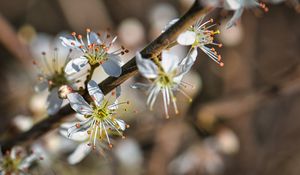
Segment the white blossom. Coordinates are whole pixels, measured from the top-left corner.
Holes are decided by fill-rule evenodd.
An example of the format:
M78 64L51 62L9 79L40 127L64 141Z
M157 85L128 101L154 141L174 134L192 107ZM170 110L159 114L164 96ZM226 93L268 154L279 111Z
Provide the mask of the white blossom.
M203 22L204 17L201 17L200 19L196 21L197 22L186 31L182 33L178 36L177 41L180 45L188 46L189 44L191 47L191 49L195 49L199 48L200 49L206 54L214 61L221 66L225 65L224 64L221 60L221 56L218 54L213 46L223 47L222 46L222 44L214 42L214 35L219 34L219 30L214 31L210 29L216 25L211 23L213 23L213 19L211 19L205 22Z
M77 35L77 37L75 32L72 33L72 38L60 37L63 46L71 48L80 51L80 56L71 60L66 66L65 71L68 74L72 74L77 73L83 69L87 66L97 66L101 65L106 73L111 76L116 77L120 76L122 72L121 67L121 59L119 55L123 55L129 51L123 47L117 50L110 52L112 46L118 37L114 37L111 41L111 36L107 33L101 35L91 31L87 28L86 42L83 41L82 35Z
M225 9L230 10L231 10L235 11L232 18L230 20L227 24L227 28L229 28L235 25L238 19L241 17L244 10L246 8L260 7L261 8L266 12L268 11L268 9L264 3L258 2L258 0L225 0L223 5Z
M32 63L37 67L38 73L38 83L35 87L35 91L42 91L48 89L49 93L47 100L47 110L50 115L54 114L60 109L63 102L63 97L62 99L61 93L62 87L67 86L68 91L72 91L74 89L78 89L78 83L80 83L79 79L87 73L85 72L75 75L67 75L64 71L66 65L70 59L69 54L70 56L71 50L70 52L62 64L59 59L57 50L56 48L52 55L47 56L44 51L40 60L36 60Z
M105 143L107 142L109 147L112 148L112 145L109 134L120 135L124 139L123 131L129 126L122 120L117 118L117 110L121 104L127 104L128 102L119 103L118 99L120 95L120 87L117 87L115 93L116 99L113 104L109 104L109 100L104 99L104 95L100 89L95 81L91 80L88 83L88 90L89 94L93 100L92 104L88 104L80 94L76 93L71 93L67 95L69 101L71 106L77 113L77 118L80 122L67 123L62 126L61 133L65 136L72 140L77 141L82 143L78 147L69 159L70 164L75 164L81 160L89 153L91 149L101 149L101 144Z
M9 174L14 175L29 175L29 168L32 164L33 162L37 161L40 157L37 153L31 152L33 153L27 154L26 152L22 147L16 146L10 151L6 151L4 155L2 153L0 149L0 174L7 175Z
M141 75L150 80L151 80L152 84L136 83L131 88L137 88L144 89L148 90L147 104L150 108L151 111L159 93L161 93L163 97L164 109L167 118L169 118L168 107L172 101L175 113L178 113L175 94L173 94L177 91L181 93L191 100L191 99L186 93L183 89L188 85L191 85L182 81L183 75L189 71L193 64L197 56L197 50L193 49L189 55L184 60L180 61L177 56L172 54L167 51L163 51L161 55L161 62L157 62L155 63L151 60L142 58L141 54L139 53L136 54L136 60L137 66Z

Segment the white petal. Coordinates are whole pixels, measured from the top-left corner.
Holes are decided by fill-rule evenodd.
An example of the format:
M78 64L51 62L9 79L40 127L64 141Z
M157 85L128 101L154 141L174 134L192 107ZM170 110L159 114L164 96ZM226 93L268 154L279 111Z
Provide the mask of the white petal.
M23 160L19 166L19 169L23 169L21 170L26 169L32 164L32 163L38 159L38 155L34 154L32 154L30 155Z
M116 87L116 98L119 98L121 95L121 86L120 85Z
M90 43L91 43L94 44L92 43L97 44L101 44L101 42L98 35L94 32L89 32L89 39Z
M177 41L180 45L191 45L195 42L196 38L196 33L191 31L187 31L183 33L182 33L178 36Z
M84 121L88 118L85 118L85 116L81 114L77 113L76 112L75 116L78 120L83 121Z
M163 68L165 72L170 72L177 68L179 61L177 56L172 54L168 51L165 51L165 49L162 53L162 61L161 63Z
M88 115L92 114L92 110L88 103L86 102L82 96L77 93L71 93L67 95L67 97L69 101L72 108L77 112L83 115Z
M76 132L70 135L69 134L67 130L63 129L62 129L58 132L60 132L60 134L69 139L74 141L81 142L86 141L89 137L88 133L86 131Z
M179 74L184 74L188 72L190 70L194 63L197 57L197 49L193 49L187 56L187 57L182 60L180 64L180 70Z
M122 71L121 66L121 62L119 56L114 54L109 54L108 59L108 60L103 63L102 66L105 72L109 75L115 77L119 77L121 75Z
M154 62L148 59L143 59L140 53L138 51L136 54L136 63L140 73L145 77L148 78L156 78L158 74L158 69Z
M40 92L43 91L48 88L48 82L46 81L41 81L43 82L39 82L34 88L36 92Z
M52 115L56 113L60 109L63 102L63 101L60 97L59 99L58 92L58 88L54 88L50 93L47 99L47 105L46 103L48 114Z
M225 0L224 4L224 8L228 10L236 10L242 7L242 1L244 0Z
M72 60L68 62L65 68L65 72L68 76L69 75L80 72L82 70L87 66L88 62L88 60L84 57L81 57L73 59Z
M98 85L95 81L91 80L88 83L87 87L88 89L89 94L92 98L98 107L99 106L100 106L103 100L104 96L103 92L99 89Z
M75 125L76 125L77 122L69 122L61 124L60 129L63 130L67 130L71 127Z
M142 89L146 90L151 86L149 84L139 83L133 83L135 84L131 85L131 88L136 89Z
M233 16L230 20L226 25L227 29L230 28L235 25L237 21L242 15L244 8L241 8L235 11Z
M66 38L67 37L59 37L59 39L63 42L61 42L63 46L71 48L74 48L79 49L79 47L81 44L81 43L75 40Z
M91 151L91 147L86 144L88 143L83 143L79 144L75 150L68 158L68 163L73 165L78 163L86 157Z
M126 125L125 121L124 121L120 119L115 119L115 120L119 126L122 131L124 131L126 129Z
M164 32L177 22L179 19L180 18L176 18L176 19L171 20L164 28L162 31L162 34Z

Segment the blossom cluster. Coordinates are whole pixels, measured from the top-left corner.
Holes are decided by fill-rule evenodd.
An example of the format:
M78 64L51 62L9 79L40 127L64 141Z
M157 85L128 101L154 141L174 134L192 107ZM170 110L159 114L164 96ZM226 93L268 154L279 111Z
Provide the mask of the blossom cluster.
M64 101L69 102L71 107L77 112L76 117L79 122L68 123L62 124L60 132L61 134L72 140L81 142L72 155L70 155L69 162L74 164L78 162L82 159L93 149L100 150L113 147L109 135L119 135L124 139L123 131L130 126L117 117L117 111L120 105L129 103L128 101L124 102L119 102L119 98L121 94L121 88L118 86L109 98L104 98L105 95L92 78L94 70L101 66L106 74L113 77L118 77L122 74L121 64L122 64L120 56L130 52L122 46L119 49L113 50L117 37L112 38L108 31L104 33L96 33L86 28L86 36L85 40L80 34L73 32L68 36L60 36L62 46L70 49L68 56L64 60L62 64L59 58L57 49L54 50L53 56L49 58L47 54L43 51L41 60L35 60L34 64L38 69L38 83L36 90L41 91L47 88L50 93L47 100L47 106L48 114L53 115L62 107ZM83 97L85 90L89 93L91 102L86 101ZM71 55L76 51L76 57ZM83 83L83 87L79 85ZM107 143L108 147L104 144Z
M68 158L69 163L74 164L78 163L89 153L93 150L102 151L113 147L113 141L112 136L119 136L125 139L124 132L129 126L125 121L120 118L118 111L121 105L127 105L129 101L120 101L121 91L121 87L116 87L111 94L105 97L106 93L102 91L97 83L93 79L94 70L99 67L102 68L107 75L115 78L122 75L122 56L130 51L122 46L116 49L117 37L113 37L108 32L96 33L87 28L85 37L74 32L67 36L60 36L61 45L69 49L69 53L66 58L60 61L57 49L52 56L42 52L42 59L34 61L34 65L38 68L38 83L36 90L41 91L47 89L50 93L47 100L47 109L50 116L56 114L66 101L76 113L75 117L77 121L61 124L60 133L64 136L79 143L78 147ZM175 115L179 113L176 95L179 93L186 97L188 101L192 101L185 88L194 86L183 80L185 75L189 72L198 57L198 53L202 52L220 67L225 66L222 57L216 50L222 47L222 44L216 41L216 35L220 34L213 19L207 19L204 15L184 31L158 54L149 57L140 52L136 52L136 64L139 71L142 76L147 79L149 83L136 82L130 86L134 89L142 89L147 91L148 97L146 103L152 111L157 100L160 96L163 102L163 109L166 118L169 118L171 113L169 108L173 107ZM240 0L208 1L202 0L212 6L221 6L225 9L235 11L232 18L227 25L228 28L234 26L242 14L245 8L259 7L268 12L266 5L255 0ZM169 50L176 45L189 48L185 57L180 57ZM6 170L23 171L23 164L11 162ZM168 24L162 32L166 31L180 19L174 19ZM77 56L73 56L75 51Z
M105 95L94 80L92 80L93 73L96 68L102 67L106 74L113 77L117 77L122 74L121 61L121 56L130 52L122 46L118 49L111 51L118 37L112 37L108 32L102 33L97 33L87 29L85 38L81 35L73 32L68 36L60 36L61 45L71 50L68 55L60 65L57 49L50 60L45 52L42 53L42 60L34 62L39 72L37 90L41 90L48 89L50 93L47 100L48 113L53 116L62 106L64 101L68 101L72 109L76 111L76 118L78 121L67 123L61 125L60 133L64 136L79 143L78 147L68 158L69 163L74 164L80 161L92 150L96 150L100 152L113 147L111 136L116 135L126 138L123 133L129 126L124 120L120 119L117 112L120 106L128 104L128 101L122 102L118 101L121 94L121 87L117 87L109 97L105 99ZM192 98L186 93L185 88L193 85L183 81L183 77L191 68L196 60L198 54L198 50L202 51L215 62L221 66L225 65L214 47L215 46L219 47L223 46L215 41L214 36L220 33L218 30L213 30L214 26L212 19L204 22L204 17L201 17L195 24L179 35L175 43L184 46L191 46L185 58L180 58L168 50L163 50L156 58L144 58L140 52L136 52L136 64L141 75L150 80L151 84L137 83L133 84L131 88L140 88L145 89L149 92L147 100L147 104L152 110L158 96L162 94L166 118L169 118L169 106L172 105L176 114L179 112L177 107L176 92L180 92L192 102ZM166 30L177 21L173 20L166 26ZM88 91L89 97L81 96ZM71 56L73 52L77 52L75 57ZM79 85L83 83L83 87Z
M43 158L39 156L39 154L32 152L29 154L28 155L24 148L17 146L9 150L7 150L3 155L0 149L0 174L3 175L24 175L28 174L30 166L39 159L43 159Z

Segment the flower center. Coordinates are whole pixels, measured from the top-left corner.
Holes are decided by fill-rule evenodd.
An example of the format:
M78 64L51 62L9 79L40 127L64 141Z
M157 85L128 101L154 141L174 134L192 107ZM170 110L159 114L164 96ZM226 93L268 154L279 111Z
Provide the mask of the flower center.
M64 71L59 72L55 71L55 72L51 78L50 78L48 82L49 86L49 88L50 92L53 88L62 86L63 85L69 84L69 82L66 77Z
M162 87L170 87L174 84L173 83L172 77L164 72L161 72L159 75L157 80L159 85Z
M102 121L106 118L109 117L110 113L110 111L107 107L107 102L102 103L105 104L100 106L95 106L94 109L92 116L94 119L94 120L98 121Z
M105 46L97 45L90 45L88 50L85 54L85 56L88 60L90 65L102 64L106 61L108 56L107 52L105 48Z
M10 173L15 172L19 171L18 170L18 167L21 161L20 159L16 158L17 159L13 159L8 155L6 156L5 156L3 160L2 165L3 170L5 170L5 171Z

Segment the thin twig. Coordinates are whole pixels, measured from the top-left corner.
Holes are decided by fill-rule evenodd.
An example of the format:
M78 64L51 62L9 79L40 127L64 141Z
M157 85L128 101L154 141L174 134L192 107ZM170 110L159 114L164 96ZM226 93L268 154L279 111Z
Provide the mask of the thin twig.
M179 21L162 34L156 39L143 49L141 53L144 57L148 58L158 56L161 52L164 49L175 40L178 35L189 27L201 16L207 13L209 9L203 8L200 2L196 0L193 5L185 15L181 17ZM74 112L69 105L67 105L61 109L58 113L47 118L37 123L29 130L16 136L13 138L0 142L0 144L2 147L2 151L9 149L16 145L21 144L28 143L36 139L52 129L57 128L64 119L68 116ZM131 77L137 74L137 68L135 60L135 57L134 57L122 67L122 73L120 77L109 77L99 84L99 86L105 95L108 93ZM84 95L85 98L90 100L86 92Z

